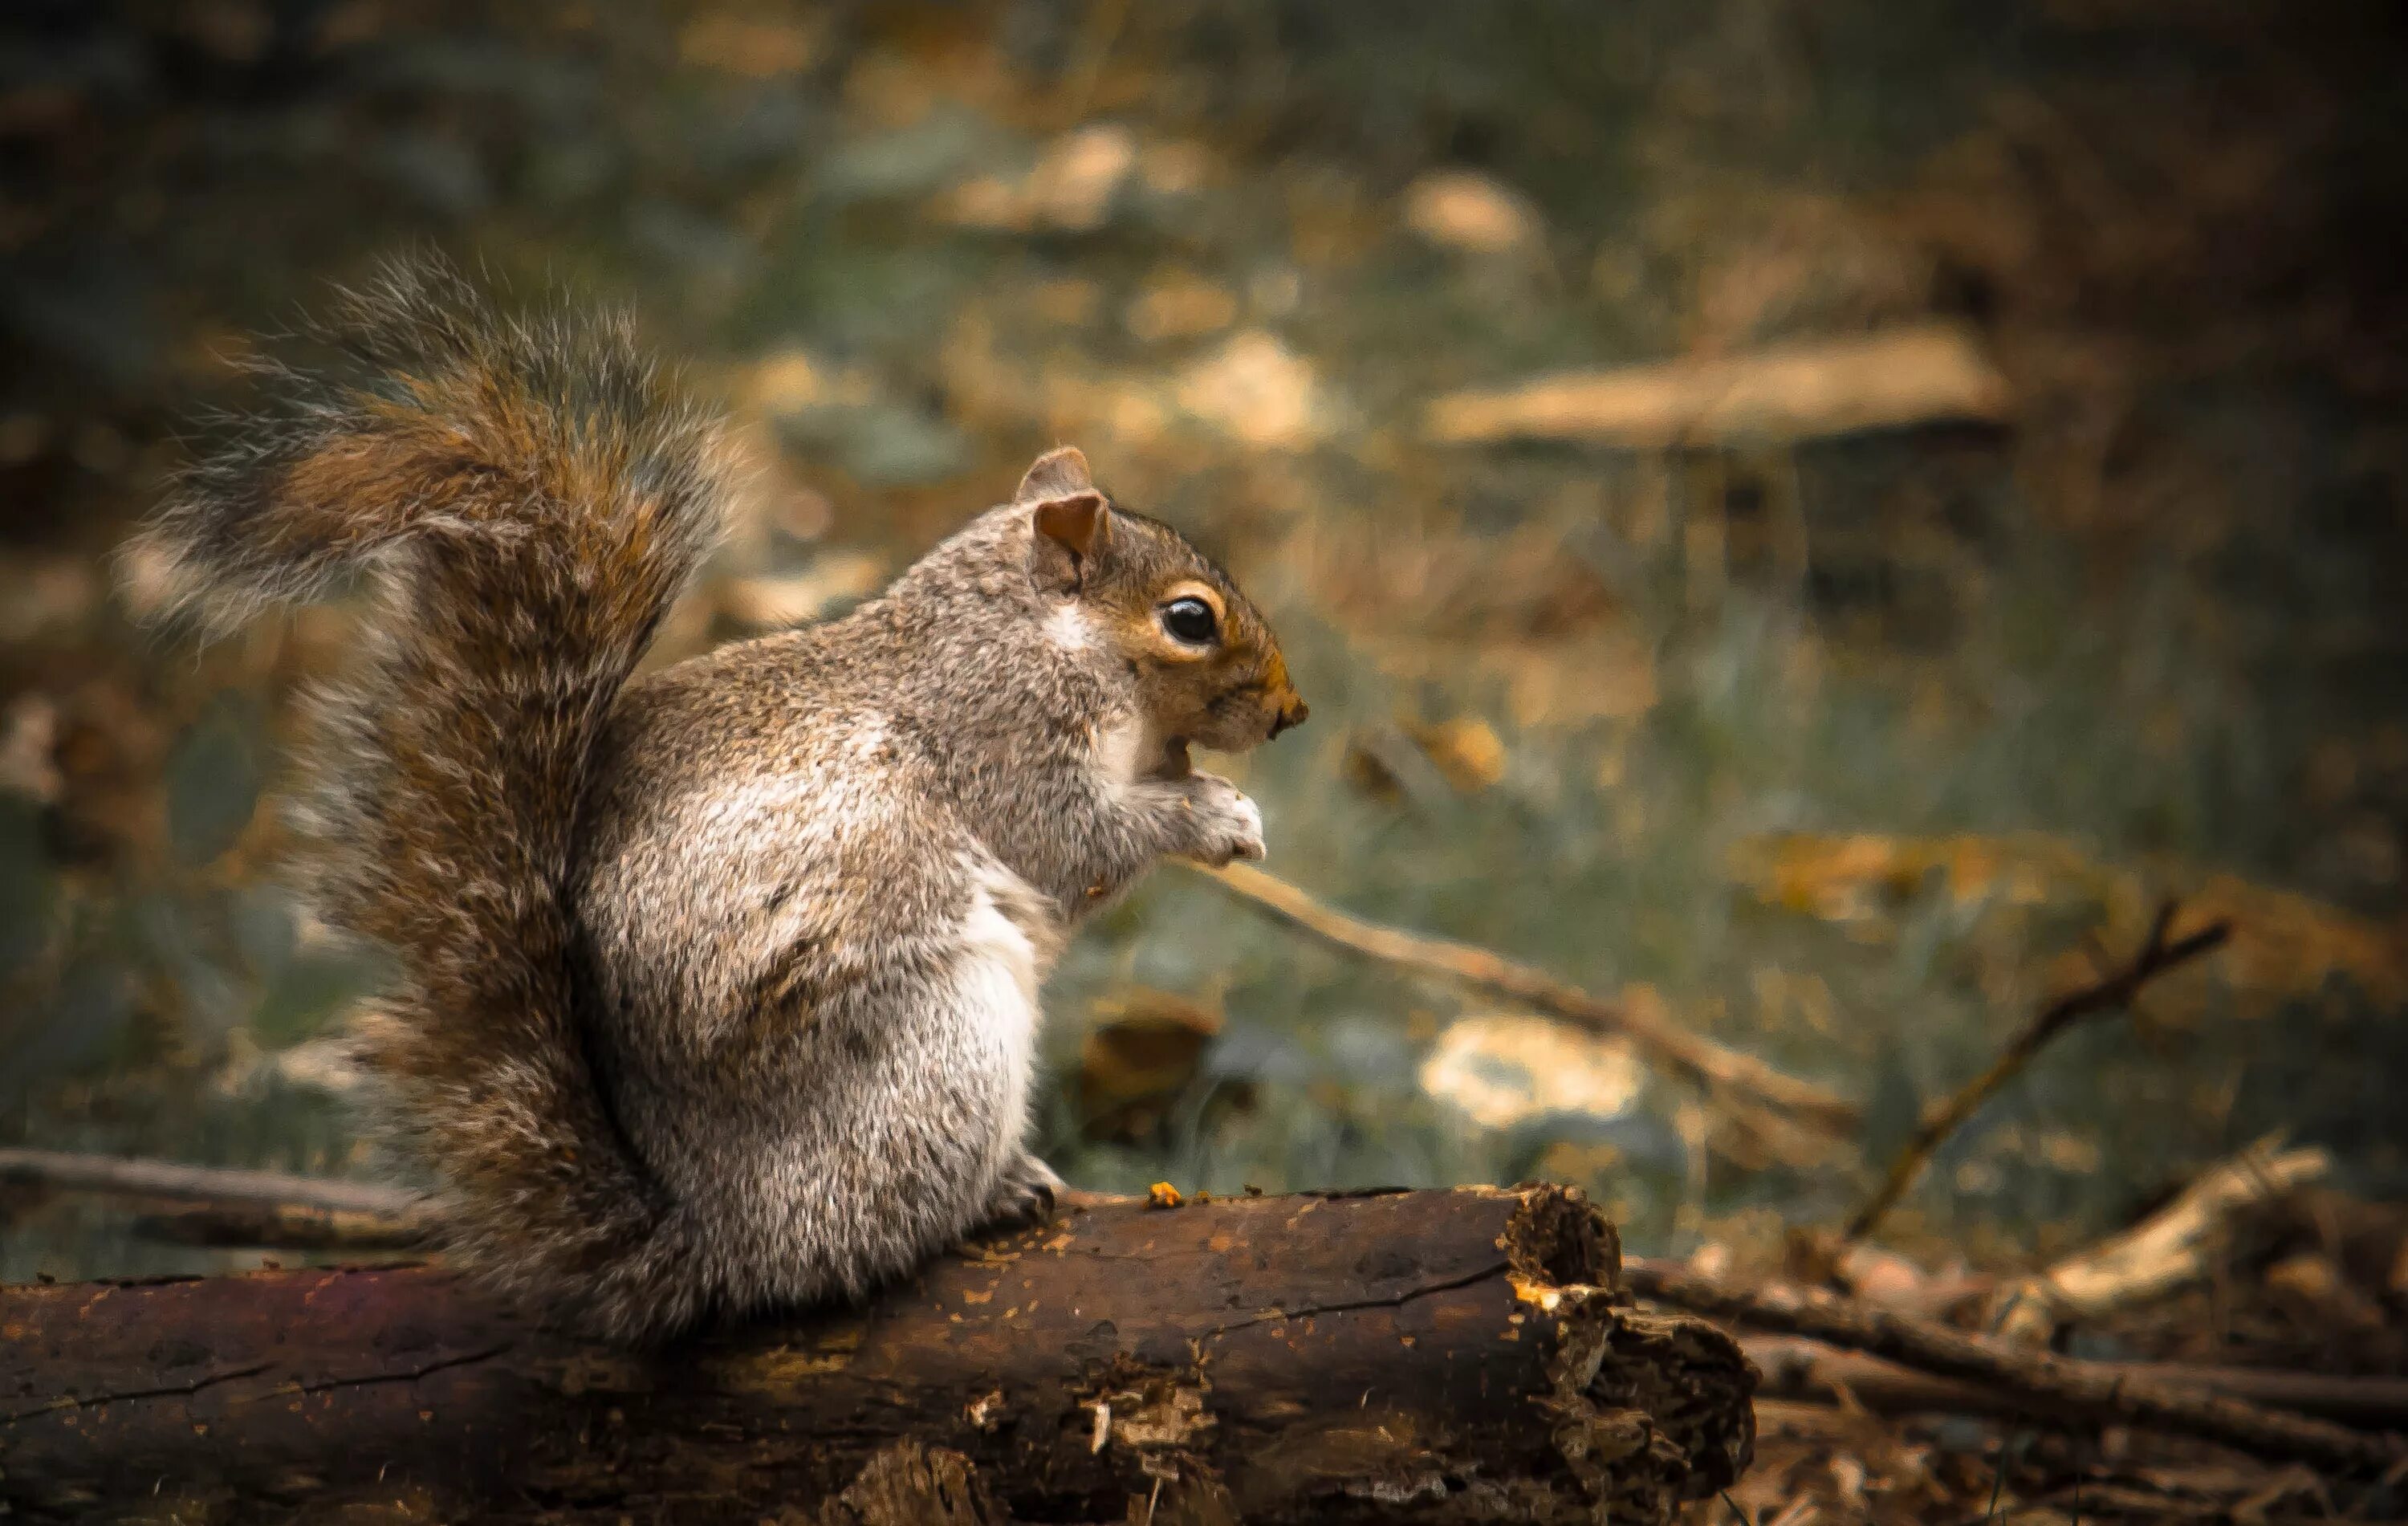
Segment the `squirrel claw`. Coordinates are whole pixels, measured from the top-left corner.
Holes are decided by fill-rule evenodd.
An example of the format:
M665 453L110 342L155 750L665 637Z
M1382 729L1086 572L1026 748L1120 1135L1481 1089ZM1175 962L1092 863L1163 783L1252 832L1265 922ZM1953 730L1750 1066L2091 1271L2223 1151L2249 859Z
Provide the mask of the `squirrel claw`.
M1260 807L1227 781L1212 774L1198 773L1190 780L1189 810L1196 819L1197 842L1187 856L1214 869L1237 859L1261 860L1266 855Z
M1058 1194L1065 1185L1052 1169L1033 1156L1025 1156L1003 1173L994 1190L982 1223L986 1228L1020 1228L1042 1224L1052 1217Z

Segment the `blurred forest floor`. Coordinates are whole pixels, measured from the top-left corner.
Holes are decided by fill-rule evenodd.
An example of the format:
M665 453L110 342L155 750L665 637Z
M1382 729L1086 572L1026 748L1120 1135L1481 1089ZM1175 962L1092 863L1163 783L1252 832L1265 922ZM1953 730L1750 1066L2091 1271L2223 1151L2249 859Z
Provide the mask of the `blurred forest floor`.
M739 410L761 476L726 553L664 636L662 660L857 600L1057 440L1082 444L1110 489L1212 544L1274 615L1315 722L1235 769L1267 811L1274 871L1361 915L1492 948L1719 1039L1861 1104L1860 1132L1770 1145L1622 1047L1312 945L1175 871L1084 934L1052 987L1046 1153L1082 1187L1236 1189L1554 1177L1586 1184L1647 1254L1776 1259L1785 1229L1843 1220L1930 1103L1979 1071L2038 1004L2137 946L2161 897L2234 926L2230 946L2050 1049L1945 1144L1883 1235L1924 1268L2029 1266L2123 1225L2208 1164L2272 1131L2330 1152L2335 1188L2379 1200L2408 1185L2408 927L2400 898L2408 834L2408 469L2403 115L2393 7L2108 0L1974 7L1772 3L808 5L62 0L11 7L0 51L0 1142L337 1173L364 1172L324 1035L366 986L276 886L275 756L294 683L343 655L344 612L315 611L202 651L136 631L106 562L253 341L383 252L433 242L513 283L636 304L652 337ZM153 1245L75 1200L0 1201L0 1279L208 1269L247 1258ZM2383 1341L2313 1301L2258 1310L2318 1360L2398 1370L2407 1260L2349 1291ZM2230 1303L2100 1350L2166 1355L2240 1339ZM1498 395L1553 372L1678 361L1553 401Z

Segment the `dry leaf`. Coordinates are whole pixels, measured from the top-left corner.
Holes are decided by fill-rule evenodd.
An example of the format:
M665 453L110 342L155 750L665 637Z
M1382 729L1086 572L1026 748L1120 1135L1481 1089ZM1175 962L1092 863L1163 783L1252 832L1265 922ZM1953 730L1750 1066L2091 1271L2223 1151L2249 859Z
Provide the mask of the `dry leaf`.
M1434 245L1479 255L1507 253L1537 244L1541 231L1540 216L1527 200L1487 176L1465 171L1442 171L1423 176L1406 189L1403 218L1409 227Z

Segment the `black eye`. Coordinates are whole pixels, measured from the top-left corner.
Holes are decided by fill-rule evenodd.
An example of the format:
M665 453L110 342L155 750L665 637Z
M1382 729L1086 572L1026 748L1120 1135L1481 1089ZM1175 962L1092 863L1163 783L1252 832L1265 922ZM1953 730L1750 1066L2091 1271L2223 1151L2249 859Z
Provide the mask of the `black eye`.
M1197 645L1208 644L1215 639L1217 625L1213 611L1202 600L1192 597L1175 599L1163 606L1161 617L1163 626L1171 636L1182 642Z

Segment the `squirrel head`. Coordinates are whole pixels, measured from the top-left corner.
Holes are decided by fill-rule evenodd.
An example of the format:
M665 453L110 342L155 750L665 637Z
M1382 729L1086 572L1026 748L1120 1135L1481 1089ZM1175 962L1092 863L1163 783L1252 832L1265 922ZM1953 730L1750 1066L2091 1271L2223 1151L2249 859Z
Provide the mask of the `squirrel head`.
M1226 573L1169 525L1114 504L1093 484L1083 454L1066 446L1039 458L1022 480L1013 506L1030 515L1030 573L1042 594L1061 600L1082 641L1100 641L1121 660L1137 685L1139 704L1165 752L1160 765L1168 771L1183 772L1188 743L1225 753L1247 750L1306 720L1309 709L1293 685L1280 645L1266 621Z

